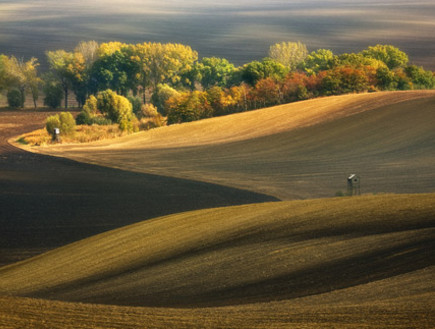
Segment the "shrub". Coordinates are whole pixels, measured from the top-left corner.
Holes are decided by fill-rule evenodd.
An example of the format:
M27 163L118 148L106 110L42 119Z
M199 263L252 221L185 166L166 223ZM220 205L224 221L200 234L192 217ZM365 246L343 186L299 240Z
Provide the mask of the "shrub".
M144 118L140 120L139 125L139 129L142 130L148 130L154 128L161 127L166 125L166 121L164 117L159 113L154 117L150 118Z
M141 115L141 109L142 103L140 97L138 97L128 96L127 98L132 105L132 109L134 114L138 117Z
M91 125L95 123L95 120L98 114L97 103L97 99L92 94L86 101L81 112L77 117L76 119L76 123L80 125L86 124L87 125Z
M76 124L74 119L71 113L69 112L62 112L62 113L51 116L47 118L46 123L46 129L49 134L52 135L54 134L54 130L55 128L59 128L61 136L62 135L69 135L73 133L75 129Z
M60 126L60 133L63 135L69 135L73 133L75 129L76 123L74 118L70 112L63 112L59 114Z
M179 96L180 93L178 91L166 84L159 84L156 89L151 98L151 102L156 106L158 111L163 115L167 115L168 111L167 102L169 98Z
M118 123L121 130L133 131L134 129L133 121L136 120L132 110L132 105L128 99L109 89L99 93L96 97L92 95L87 99L82 111L77 118L77 124L85 124L90 125L95 124L102 125L106 125L114 123Z
M170 124L193 121L205 118L211 117L213 113L213 110L207 100L206 92L195 91L193 92L188 92L182 93L178 96L172 97L167 101L168 109L168 124Z
M24 98L22 94L19 90L15 89L11 89L13 90L9 90L7 94L7 99L9 107L13 108L15 109L24 107Z
M44 105L45 105L53 109L60 107L63 97L63 91L62 87L58 84L57 83L47 82L44 87L44 95L45 93L44 101Z
M150 118L156 117L158 114L157 108L153 105L149 103L142 105L141 110L141 117Z
M54 134L54 129L56 128L60 128L61 124L60 123L60 119L58 114L54 115L47 118L46 123L46 129L49 134L52 135Z
M120 129L123 130L131 131L133 127L132 122L134 115L132 109L132 105L127 98L119 95L115 92L109 89L99 93L97 97L97 107L100 112L107 118L114 122L118 123L120 125Z

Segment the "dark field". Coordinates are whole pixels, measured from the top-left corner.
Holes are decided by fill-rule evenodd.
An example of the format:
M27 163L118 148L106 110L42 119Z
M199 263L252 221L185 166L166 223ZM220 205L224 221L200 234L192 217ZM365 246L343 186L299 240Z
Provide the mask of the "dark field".
M259 194L210 184L143 174L139 174L84 164L64 159L28 153L7 144L7 139L15 135L41 127L45 117L52 114L47 112L0 111L0 261L1 266L101 232L153 217L195 209L276 200L275 198Z
M345 2L336 0L320 1L316 0L302 1L268 1L264 0L248 1L189 1L173 0L168 1L136 0L124 2L118 0L85 2L77 0L62 2L51 0L37 1L22 0L18 1L0 1L0 53L13 54L27 58L34 56L40 58L44 67L44 51L63 48L71 51L80 40L95 40L101 42L115 40L132 43L148 41L177 42L190 45L202 56L217 56L226 58L238 65L267 56L268 47L275 42L302 40L310 50L327 47L337 53L360 51L370 45L381 43L394 45L409 54L412 62L428 69L435 69L435 38L434 29L435 3L431 1L359 1Z

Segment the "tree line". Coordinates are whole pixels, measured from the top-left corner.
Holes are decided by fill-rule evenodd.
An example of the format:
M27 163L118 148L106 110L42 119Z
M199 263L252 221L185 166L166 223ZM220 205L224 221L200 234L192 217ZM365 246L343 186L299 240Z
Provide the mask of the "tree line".
M135 115L140 114L143 104L153 104L162 115L167 116L169 123L189 121L321 96L357 92L369 92L385 90L429 89L435 86L434 73L418 66L410 65L408 55L394 46L388 45L375 45L356 53L334 54L331 50L321 49L311 52L300 42L283 42L272 45L266 58L237 67L224 58L210 57L198 59L198 53L186 45L171 43L166 44L149 42L137 44L127 44L119 42L98 43L94 41L80 42L72 51L59 50L46 52L49 71L39 76L38 71L39 61L35 58L25 61L14 56L0 55L0 91L6 91L9 106L18 108L23 107L27 95L31 95L35 108L40 94L44 95L44 105L54 108L60 107L62 102L67 109L69 95L73 94L77 102L84 112L80 119L86 123L98 123L95 104L98 98L110 98L113 103L116 98L112 93L128 98Z

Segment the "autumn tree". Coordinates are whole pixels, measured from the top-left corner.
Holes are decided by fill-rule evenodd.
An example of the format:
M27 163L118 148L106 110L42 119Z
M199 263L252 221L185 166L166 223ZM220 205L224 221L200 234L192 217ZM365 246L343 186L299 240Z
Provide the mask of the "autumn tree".
M262 79L258 81L252 91L253 99L255 103L255 107L257 108L276 105L281 103L282 99L282 95L281 88L280 84L275 80L269 77L269 78Z
M249 96L250 92L250 88L247 84L243 83L242 84L234 86L231 87L228 91L228 97L230 97L229 106L231 106L231 108L233 112L237 112L246 111L250 109L250 98Z
M170 124L193 121L205 118L212 117L213 111L208 101L206 92L194 91L192 92L187 92L181 93L177 96L172 97L167 101L168 107L168 124Z
M167 44L147 42L149 43L136 44L133 59L139 64L138 82L141 87L144 104L146 101L146 91L150 88L154 91L159 84L166 83L173 85L182 82L183 75L186 78L186 73L190 71L194 62L196 61L198 56L197 52L192 50L191 47L180 44L175 44L169 43ZM184 84L189 84L185 80Z
M89 70L95 62L99 57L100 46L99 46L98 42L94 41L84 41L82 42L81 42L75 47L74 52L76 53L80 53L83 57L86 69Z
M305 74L299 73L294 72L287 75L282 84L282 96L284 102L292 102L306 99L311 96L307 88L308 83L309 79Z
M299 41L297 42L285 42L277 43L269 47L269 57L287 67L290 71L294 71L301 62L307 57L308 53L307 47Z
M167 115L168 110L166 102L172 97L179 96L179 92L178 91L167 84L159 84L152 94L151 101L158 110L162 115Z

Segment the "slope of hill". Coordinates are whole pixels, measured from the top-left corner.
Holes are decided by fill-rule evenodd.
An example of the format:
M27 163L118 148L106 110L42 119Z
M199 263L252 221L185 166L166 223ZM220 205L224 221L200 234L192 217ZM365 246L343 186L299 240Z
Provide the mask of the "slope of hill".
M434 194L416 195L387 195L270 203L211 209L173 215L143 222L95 236L16 264L0 268L0 295L25 296L80 302L141 306L146 308L122 308L50 302L16 298L0 298L0 323L14 317L22 321L37 316L37 309L46 311L46 321L80 325L94 321L104 327L139 327L138 320L147 321L151 327L229 327L238 328L283 327L289 323L331 327L366 323L371 327L392 325L398 327L413 325L420 328L428 328L434 319L433 302L435 287L432 278L435 273L434 259L435 217Z
M74 161L25 152L6 143L12 136L42 127L47 117L54 112L38 110L0 110L0 115L0 266L30 257L48 250L109 230L147 219L189 210L277 200L266 195L200 182L160 176L134 173L80 163Z
M6 294L124 305L159 306L204 306L242 304L303 297L351 287L433 266L434 229L435 215L434 194L420 195L392 195L258 204L198 211L179 214L143 222L98 235L0 269L0 292Z
M210 182L260 192L283 199L322 197L332 196L338 191L345 189L347 175L356 172L362 177L363 192L371 193L378 192L415 193L432 192L435 188L435 115L435 91L410 91L347 95L316 99L255 111L157 129L112 141L101 142L88 145L66 145L31 149L35 151L128 170Z

